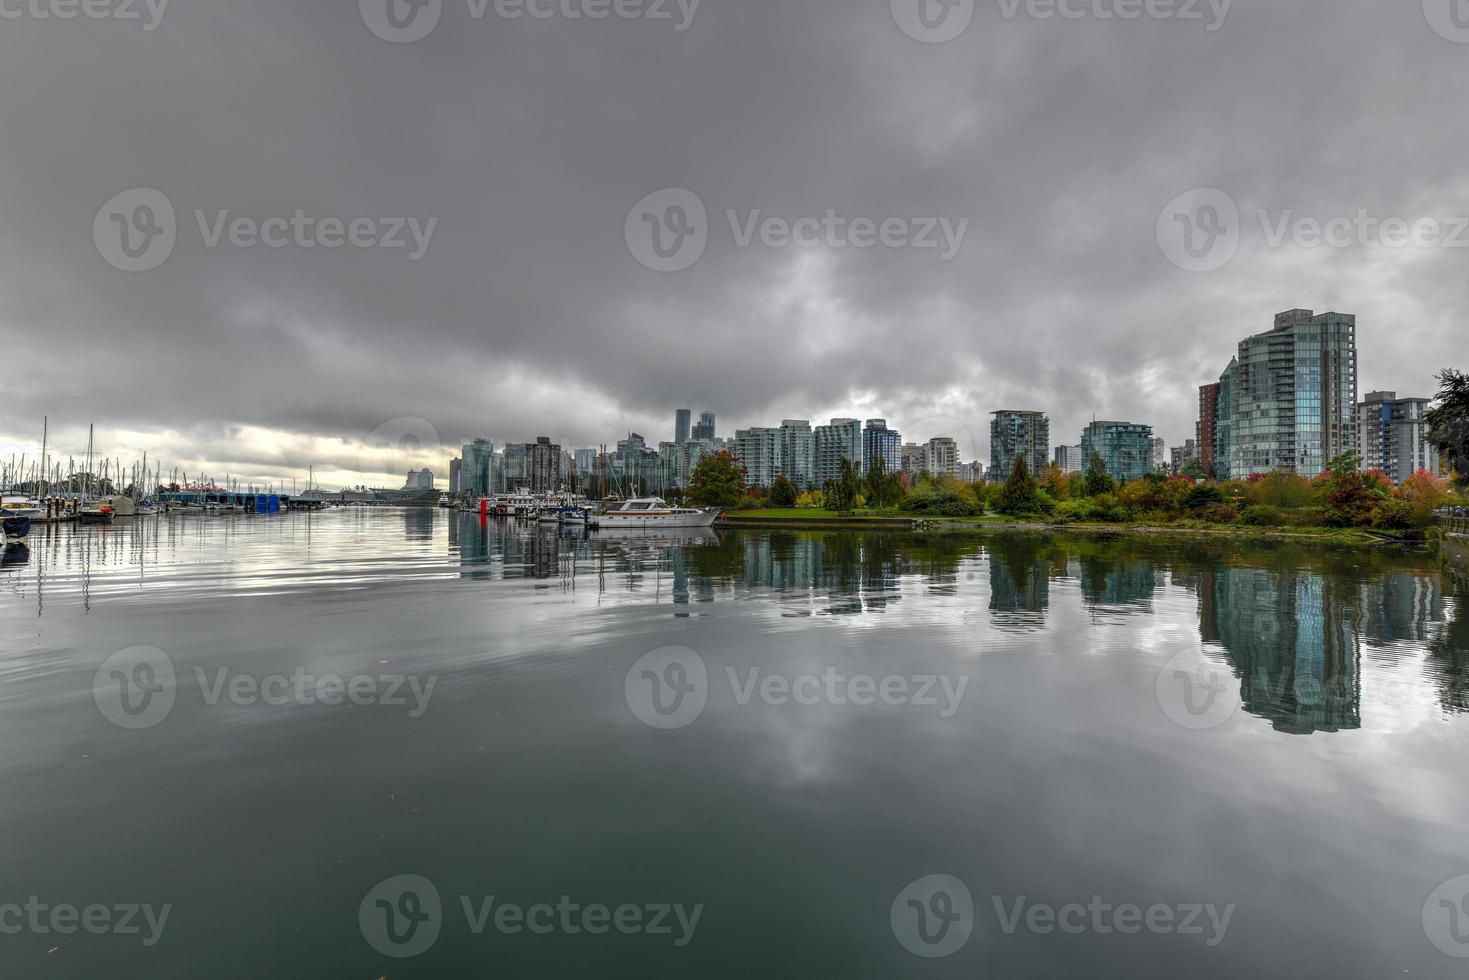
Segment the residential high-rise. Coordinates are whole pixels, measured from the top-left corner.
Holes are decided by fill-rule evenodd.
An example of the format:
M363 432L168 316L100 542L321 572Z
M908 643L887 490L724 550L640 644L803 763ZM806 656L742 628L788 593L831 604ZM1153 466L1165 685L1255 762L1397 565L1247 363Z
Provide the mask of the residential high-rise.
M703 440L713 443L716 438L716 417L714 413L705 411L701 413L699 421L693 428L691 437L696 440Z
M462 466L460 480L460 491L475 499L490 496L495 492L493 480L494 444L490 439L478 438L472 442L464 445L462 449Z
M596 472L598 468L598 450L594 448L575 449L573 455L574 465L579 477L584 478Z
M860 473L863 467L861 423L855 419L832 419L830 424L816 427L813 434L814 469L813 478L815 486L824 487L827 481L839 478L842 459L848 459Z
M1061 471L1066 474L1084 472L1086 465L1086 459L1082 456L1081 445L1063 445L1056 447L1054 459Z
M1425 470L1436 475L1439 467L1439 455L1436 447L1428 442L1428 426L1424 416L1431 402L1426 398L1398 398L1395 391L1369 392L1357 407L1359 447L1358 451L1362 458L1362 469L1379 469L1396 483L1401 484L1419 470Z
M1002 410L992 413L990 474L993 480L1007 480L1014 468L1016 457L1023 458L1031 474L1039 474L1045 472L1050 460L1050 420L1044 413L1032 411Z
M1150 440L1152 465L1153 472L1168 470L1170 455L1166 440L1160 437L1155 437Z
M1180 475L1190 462L1200 461L1199 448L1195 439L1187 439L1183 446L1173 447L1170 451L1170 459L1169 470L1174 475Z
M814 436L808 420L789 420L782 420L780 431L780 450L777 465L777 473L785 475L799 491L810 489L814 484Z
M1207 477L1213 475L1216 452L1216 437L1219 415L1220 383L1216 382L1199 387L1199 415L1196 424L1196 434L1195 439L1199 459Z
M769 488L780 469L782 429L763 427L753 427L736 431L734 456L745 472L745 482L747 486Z
M957 476L959 459L957 443L952 437L940 436L930 439L925 446L925 461L924 468L931 476Z
M463 462L462 458L455 458L450 461L449 492L456 495L461 492L462 486L462 482Z
M868 419L864 428L862 448L864 472L872 466L875 459L879 458L883 460L885 472L891 473L900 472L902 468L901 435L898 431L888 428L885 419Z
M675 444L682 444L690 439L691 419L691 411L685 408L676 410L675 421L675 435L674 440Z
M903 444L900 449L900 467L903 472L910 475L915 475L924 468L924 447L917 444Z
M1100 456L1109 474L1118 480L1129 481L1139 479L1154 470L1152 426L1136 423L1112 421L1095 421L1082 431L1081 452L1087 467L1094 454Z
M1218 480L1232 479L1231 458L1233 423L1233 408L1236 398L1234 383L1238 364L1237 359L1232 359L1220 376L1218 397L1214 415L1214 439L1211 476Z
M1318 315L1302 309L1277 314L1273 329L1240 342L1231 393L1232 426L1229 444L1230 474L1237 478L1278 470L1312 478L1321 474L1334 455L1356 449L1357 359L1354 316L1331 312Z

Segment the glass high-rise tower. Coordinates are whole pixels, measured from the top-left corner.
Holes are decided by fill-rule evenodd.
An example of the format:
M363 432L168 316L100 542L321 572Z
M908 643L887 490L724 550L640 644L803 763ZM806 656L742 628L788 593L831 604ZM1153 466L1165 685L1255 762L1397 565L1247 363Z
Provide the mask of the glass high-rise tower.
M1310 478L1320 475L1334 456L1356 448L1357 359L1354 316L1331 312L1318 315L1299 309L1277 314L1273 330L1241 341L1230 392L1229 475L1238 478L1273 471L1291 472Z

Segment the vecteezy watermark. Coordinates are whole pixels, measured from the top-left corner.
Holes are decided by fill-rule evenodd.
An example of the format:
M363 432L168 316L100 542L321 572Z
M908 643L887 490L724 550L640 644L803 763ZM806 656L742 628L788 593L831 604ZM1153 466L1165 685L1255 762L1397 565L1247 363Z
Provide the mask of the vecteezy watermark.
M67 903L47 904L37 896L29 896L25 903L0 903L0 935L66 936L83 932L96 936L107 935L141 937L142 946L150 948L159 944L173 908L169 903L156 908L150 904L90 904L82 906Z
M730 666L724 672L734 704L745 707L757 699L768 706L833 707L908 706L935 711L940 718L949 719L959 711L970 676L927 674L874 676L865 674L846 675L829 666L820 674L809 673L794 675L764 672L758 667L742 672ZM639 658L624 676L624 697L632 713L650 727L662 729L683 728L693 723L703 712L711 694L710 674L702 657L687 647L662 647Z
M963 948L971 936L975 925L975 912L972 896L964 882L952 876L939 874L926 876L911 883L900 892L890 907L890 925L895 936L903 947L915 955L925 958L940 958L950 956Z
M348 676L333 674L315 675L298 666L290 674L280 673L258 676L222 667L211 670L196 666L192 671L204 704L212 708L224 702L238 707L351 706L407 709L408 717L418 719L426 713L438 680L437 675L363 674ZM132 647L111 656L95 672L92 685L93 699L100 713L113 724L130 731L153 728L170 717L180 692L173 660L163 651L150 647Z
M1443 883L1430 894L1422 909L1422 920L1425 933L1432 944L1443 953L1454 958L1469 958L1469 875L1461 875Z
M702 904L661 903L608 905L598 902L583 904L566 895L528 905L505 901L494 895L466 895L459 895L457 904L469 934L478 937L492 931L502 935L641 935L663 938L679 949L691 943L705 908ZM422 955L436 943L446 925L446 911L438 889L429 879L418 875L399 875L380 882L365 895L357 911L362 934L372 949L390 958L405 959Z
M81 17L93 20L140 21L145 32L153 32L160 24L170 0L0 0L0 19L9 20L25 19L70 21Z
M1166 716L1181 727L1193 730L1204 730L1216 728L1228 721L1240 707L1241 702L1234 690L1233 678L1229 671L1197 651L1186 650L1171 658L1159 671L1155 684L1157 701Z
M366 435L360 443L357 469L359 473L377 476L383 474L395 479L406 478L410 472L430 468L444 457L444 447L436 429L429 421L419 417L399 417L385 422Z
M1259 208L1254 214L1264 246L1274 250L1288 246L1301 249L1329 248L1444 249L1469 248L1469 216L1421 217L1380 216L1361 208L1351 215L1303 215L1292 209L1273 211ZM1233 258L1239 248L1246 225L1232 196L1217 188L1197 188L1175 197L1161 212L1157 224L1157 240L1167 260L1186 271L1205 272L1221 268Z
M735 246L744 250L757 243L767 248L888 249L938 250L941 261L951 261L961 250L971 219L942 217L869 217L844 215L830 208L823 214L791 218L764 214L760 208L741 213L729 208L724 212ZM636 261L655 272L674 272L689 268L702 257L713 233L704 202L695 193L683 188L666 188L647 195L634 206L625 219L623 236Z
M1203 23L1207 33L1217 32L1224 24L1234 0L997 0L1000 15L1009 22L1021 16L1037 20L1073 20L1090 19L1099 21L1148 19ZM975 0L890 0L893 18L903 32L913 39L927 43L943 43L959 37L970 26L975 10Z
M491 12L500 19L512 21L527 19L540 21L559 20L569 21L613 19L669 23L676 32L682 33L691 27L702 0L465 0L468 17L474 21L483 21ZM372 33L383 40L395 43L410 43L423 39L433 32L442 18L445 0L358 0L359 11L364 23Z
M1469 0L1422 0L1422 6L1425 18L1434 31L1446 39L1458 43L1469 43Z
M1173 935L1202 937L1205 946L1212 948L1224 942L1236 905L1219 907L1211 903L1114 903L1094 894L1085 902L1070 902L1058 906L1029 900L1029 896L991 896L990 900L1000 932L1008 937L1022 931L1037 935L1090 933L1097 935ZM903 888L889 909L890 924L896 940L908 951L925 959L951 956L965 946L977 926L977 912L971 892L963 881L949 874L924 876Z
M346 246L356 249L408 250L408 261L416 261L426 255L439 219L396 216L347 218L311 216L298 207L291 215L266 217L232 216L230 209L194 209L192 213L204 248L214 249L224 245L240 249L320 248L330 250ZM115 195L100 208L93 221L93 240L104 261L125 272L145 272L161 266L173 252L180 234L174 206L167 196L153 188L133 188Z

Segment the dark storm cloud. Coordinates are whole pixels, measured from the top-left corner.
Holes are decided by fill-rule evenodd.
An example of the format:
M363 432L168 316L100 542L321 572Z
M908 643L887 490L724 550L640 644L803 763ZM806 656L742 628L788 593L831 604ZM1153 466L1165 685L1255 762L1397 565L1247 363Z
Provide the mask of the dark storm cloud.
M43 413L66 424L179 433L171 454L237 470L301 464L289 448L247 452L232 434L241 425L353 443L397 416L423 417L449 445L476 434L524 440L546 432L572 446L611 442L631 429L668 439L676 406L718 411L723 428L837 414L884 414L913 438L951 433L985 451L988 411L1006 406L1049 410L1055 442L1073 441L1090 414L1150 422L1174 444L1192 433L1197 385L1215 379L1240 336L1268 328L1272 313L1298 306L1358 313L1362 387L1429 394L1434 371L1462 351L1466 249L1270 246L1255 213L1419 218L1469 215L1459 94L1469 71L1469 46L1440 35L1416 3L1236 1L1217 30L1180 18L1101 19L1116 0L1072 4L1084 17L1039 19L1007 2L977 2L969 29L947 44L920 44L898 28L887 0L797 3L703 0L684 31L675 20L500 17L473 18L466 0L445 0L437 28L416 43L390 44L369 31L355 2L178 0L150 32L139 21L38 18L30 5L0 27L0 334L9 353L0 439L34 444ZM970 219L958 257L918 248L741 247L725 211L737 216ZM421 259L405 248L206 247L194 211L206 218L352 218L438 220ZM692 190L708 209L708 248L688 270L660 275L638 263L623 237L628 212L643 196L669 186ZM1157 243L1159 211L1178 193L1220 187L1239 207L1244 236L1232 261L1208 273L1178 269ZM121 272L100 257L91 230L99 207L118 192L156 187L177 211L177 245L154 271Z

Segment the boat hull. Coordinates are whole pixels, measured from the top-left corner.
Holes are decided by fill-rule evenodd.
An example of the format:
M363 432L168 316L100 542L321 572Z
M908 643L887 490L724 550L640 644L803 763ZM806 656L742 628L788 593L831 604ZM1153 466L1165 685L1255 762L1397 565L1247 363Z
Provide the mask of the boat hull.
M669 514L647 514L614 512L600 515L595 519L596 525L599 529L616 529L621 528L642 529L710 528L717 520L719 515L715 513Z

